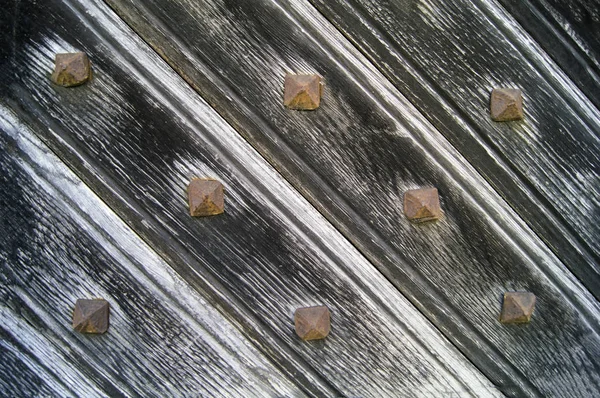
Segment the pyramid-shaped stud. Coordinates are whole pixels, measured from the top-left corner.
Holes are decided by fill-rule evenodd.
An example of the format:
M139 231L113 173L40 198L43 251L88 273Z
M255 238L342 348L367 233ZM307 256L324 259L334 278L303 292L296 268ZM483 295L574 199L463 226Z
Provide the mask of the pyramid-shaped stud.
M75 53L60 53L55 55L55 68L51 78L52 82L63 87L69 87L81 85L91 79L92 72L91 69L90 62L86 54L82 52L77 52Z
M104 333L108 330L109 324L109 302L103 299L77 299L73 313L72 325L74 329L82 333L92 333L99 334Z
M404 213L409 220L416 222L422 222L436 220L441 217L441 211L438 192L437 188L425 188L423 189L419 189L406 191L404 195Z
M223 184L217 180L209 179L203 179L195 178L188 184L188 194L190 215L196 217L217 215L224 212L224 191Z
M306 341L311 340L324 339L329 333L331 328L330 323L330 310L325 306L317 306L313 307L296 308L294 319L295 319L295 329L296 333L301 339Z
M529 292L506 292L504 295L503 305L500 317L500 322L505 323L529 323L535 307L536 298L534 294Z
M520 120L524 118L523 107L522 94L520 89L500 88L495 88L491 94L490 105L491 119L498 122Z
M315 74L311 75L298 75L288 74L285 76L284 89L284 106L297 110L314 110L318 108L320 104L322 89L321 77Z

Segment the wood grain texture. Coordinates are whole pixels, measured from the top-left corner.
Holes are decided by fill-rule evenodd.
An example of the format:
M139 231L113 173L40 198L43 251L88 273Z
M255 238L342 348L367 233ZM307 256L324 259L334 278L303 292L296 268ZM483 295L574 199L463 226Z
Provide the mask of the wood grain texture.
M1 217L3 232L0 246L1 272L0 348L3 354L0 363L0 393L3 397L66 396L199 396L224 397L305 396L292 380L286 377L239 332L239 324L224 317L131 230L44 145L4 107L0 107L0 168L3 174L0 189ZM77 298L106 298L111 306L109 331L102 335L83 335L72 329L70 320Z
M315 396L405 396L410 397L499 396L503 395L453 346L389 282L217 114L101 2L54 2L43 6L25 3L26 17L35 21L17 47L11 71L5 71L6 103L84 182L193 288L201 293L209 306L214 306L265 356L305 394ZM76 91L49 85L48 76L54 54L75 48L88 52L94 69L94 79ZM203 219L189 217L184 189L192 176L218 178L226 187L225 214ZM310 343L299 341L293 330L293 313L297 307L326 304L332 312L332 332L325 341Z
M600 107L600 41L600 4L594 0L550 1L544 0L499 0L499 2L521 26L552 59L589 99L596 107Z
M600 112L502 8L489 1L466 2L427 1L406 6L403 2L373 1L329 2L315 0L314 4L351 38L354 42L439 130L487 179L596 297L600 298L600 242L596 237L600 235L600 156ZM525 121L517 123L505 124L491 122L489 114L489 96L492 88L501 86L522 88L525 104Z
M540 9L546 10L553 18L572 39L577 42L579 46L596 66L600 66L600 4L593 0L575 0L567 2L562 2L555 0L529 0Z
M126 0L109 0L114 9L267 158L380 269L419 309L507 394L513 396L577 396L600 393L598 375L598 302L541 240L451 144L365 57L307 2L207 1L200 8L185 0L164 4L152 1L142 4ZM531 174L539 173L544 160L551 163L557 184L568 185L574 181L558 172L550 157L536 159L536 131L531 126L491 125L487 115L488 89L470 84L479 70L470 70L474 77L443 75L445 84L454 87L468 99L478 90L477 130L489 129L492 138L508 148L527 137L533 145L518 162L531 162ZM320 109L312 113L291 112L283 109L281 89L285 72L320 73L326 84ZM401 197L406 189L432 185L439 188L445 217L440 223L421 226L410 225L402 216ZM539 297L533 324L523 328L500 326L497 320L500 298L505 290L529 290ZM549 221L570 245L574 227L585 239L566 248L585 249L576 255L593 261L567 265L590 273L589 282L595 283L594 255L583 244L592 245L595 227L579 208L568 223ZM453 44L419 56L424 64L446 65L442 55L462 46L459 35ZM592 187L587 197L563 195L559 206L590 200L587 209L594 211L595 194L591 170L581 167ZM584 143L571 142L594 164L594 137L583 131ZM563 127L596 122L594 113L570 117L566 112ZM542 75L527 84L528 94L543 94L532 85L550 85ZM436 24L413 28L407 24L396 27L395 33L427 28L437 35ZM502 170L506 161L487 156L476 166L491 163ZM475 48L468 56L485 60L485 49ZM511 183L530 196L532 190L518 179ZM533 104L528 111L530 123L540 121ZM419 45L407 37L405 47L417 53ZM542 196L532 194L536 206L547 202ZM467 118L453 117L468 132ZM503 47L509 45L499 32L496 38ZM556 216L544 207L537 214ZM464 112L475 119L475 106ZM509 83L507 68L499 71ZM436 69L436 80L447 72ZM513 54L517 67L524 64ZM509 166L504 175L516 174ZM461 68L459 61L447 68ZM511 129L519 129L519 135L509 133ZM486 154L484 146L476 155ZM353 26L362 22L351 19Z

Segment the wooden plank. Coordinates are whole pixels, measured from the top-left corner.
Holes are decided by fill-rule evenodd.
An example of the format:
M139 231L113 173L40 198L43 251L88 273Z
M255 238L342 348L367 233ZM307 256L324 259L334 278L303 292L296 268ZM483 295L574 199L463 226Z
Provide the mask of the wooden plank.
M556 0L528 0L532 6L535 6L547 15L551 15L555 22L574 40L578 41L581 48L597 67L600 65L600 23L600 5L597 1L583 0L575 0L567 3Z
M0 343L3 353L0 363L0 395L5 396L224 396L305 396L301 389L285 376L240 333L238 323L223 316L131 230L12 114L0 107L0 168L2 172L0 199L4 232L0 247L3 281L0 291L3 300L0 308ZM110 330L102 336L81 335L70 327L72 310L77 298L105 297L111 305Z
M0 366L0 392L5 396L13 396L17 397L26 396L49 396L58 395L66 397L73 395L72 391L66 386L53 378L47 368L38 365L27 349L11 339L11 335L2 328L0 330L0 351L2 354L2 366Z
M56 2L29 7L26 14L37 30L16 46L14 75L5 77L11 82L6 101L59 156L88 185L193 288L203 292L209 305L215 306L231 322L235 323L246 337L306 394L316 396L499 396L503 395L405 299L385 278L227 124L101 2ZM216 177L225 184L227 195L226 213L219 217L200 219L189 218L184 188L193 175ZM57 88L47 81L54 54L75 49L86 51L92 60L95 76L91 83L74 90ZM303 343L294 335L292 317L296 307L325 303L332 309L332 334L323 342ZM71 27L85 26L84 34Z
M371 1L329 2L316 0L312 3L351 38L354 42L463 155L475 166L596 297L600 299L600 242L596 238L600 233L599 212L600 194L598 175L600 168L599 149L600 113L552 61L539 48L502 8L489 1L448 2L444 0L426 1L412 7L403 7L403 3ZM524 93L526 120L517 124L494 123L489 118L489 94L494 86L520 87Z
M334 27L304 1L262 1L234 2L207 1L199 8L192 2L181 0L165 5L154 0L142 4L126 0L109 0L110 5L131 25L267 158L376 265L378 269L509 396L577 396L598 393L598 303L565 266L451 144ZM325 93L320 110L310 113L285 111L280 102L285 72L317 72L325 77ZM439 187L446 218L435 225L411 226L403 217L401 200L404 190L427 184ZM539 297L534 323L521 329L499 325L496 318L501 294L506 290L530 290ZM480 92L481 112L485 114L487 92ZM500 134L499 128L488 123L493 133ZM528 107L529 119L538 120L534 115ZM579 123L575 118L567 118L567 123Z
M499 2L521 26L552 59L589 99L596 107L600 107L600 42L600 28L599 17L600 7L594 2L576 0L571 2L539 0L527 0L523 1L509 0L499 0Z
M531 4L531 8L536 8L542 13L552 19L554 24L560 27L561 30L577 43L577 45L586 55L596 68L600 66L600 5L596 1L584 0L575 0L567 3L556 0L528 0Z

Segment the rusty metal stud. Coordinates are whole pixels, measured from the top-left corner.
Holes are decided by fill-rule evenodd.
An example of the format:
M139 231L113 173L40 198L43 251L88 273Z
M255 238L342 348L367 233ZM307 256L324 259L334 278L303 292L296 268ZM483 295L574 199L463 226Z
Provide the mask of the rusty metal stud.
M72 327L76 330L82 333L92 333L99 334L104 333L108 330L109 324L109 302L103 299L77 299L73 313Z
M92 74L91 69L90 62L86 54L82 52L78 52L74 53L60 53L55 55L55 69L50 79L56 84L65 87L69 87L81 85L91 79Z
M535 307L536 298L534 294L529 292L506 292L504 295L504 299L500 318L500 322L505 323L529 323Z
M490 105L491 119L498 122L520 120L524 118L523 109L522 93L520 89L500 88L495 88L491 94Z
M313 307L305 307L296 309L294 317L295 319L295 327L296 333L301 339L306 341L311 340L324 339L330 333L330 314L329 309L325 306L315 306Z
M296 75L288 74L285 76L284 91L284 106L297 110L314 110L319 108L322 91L321 77L315 74L313 75Z
M188 184L188 197L189 201L190 215L195 217L217 215L224 212L224 191L222 183L216 180L210 179L203 179L195 178Z
M404 213L409 220L416 222L422 222L436 220L441 217L441 211L438 192L437 188L425 188L423 189L419 189L406 191L404 195Z

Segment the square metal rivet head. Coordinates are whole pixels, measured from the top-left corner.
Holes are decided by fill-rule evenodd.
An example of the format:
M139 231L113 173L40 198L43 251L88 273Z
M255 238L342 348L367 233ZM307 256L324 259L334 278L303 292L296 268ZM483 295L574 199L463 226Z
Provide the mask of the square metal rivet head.
M529 292L506 292L504 295L503 305L500 317L500 322L505 323L525 323L529 322L533 313L535 306L536 298L534 294Z
M305 307L296 309L294 319L295 317L295 330L297 335L303 340L311 340L324 339L330 333L330 310L325 306L316 306L314 307Z
M77 52L75 53L60 53L55 55L55 68L51 78L52 82L63 87L67 87L78 86L90 80L92 74L91 69L90 62L86 54L82 52Z
M500 122L509 121L520 120L524 118L523 109L522 94L520 89L500 88L496 88L491 92L490 107L491 116L492 120Z
M220 214L224 212L224 191L223 184L217 180L209 179L203 179L195 178L188 184L188 194L190 213L191 216L208 216Z
M109 302L103 299L77 299L73 313L72 327L76 330L82 333L92 333L99 334L104 333L108 330L109 324Z
M404 195L404 213L409 220L416 222L422 222L436 220L441 217L441 211L438 192L437 188L425 188L423 189L419 189L406 191Z
M321 98L322 90L321 77L315 74L313 75L296 75L288 74L285 76L284 89L284 106L297 110L314 110L319 107Z

